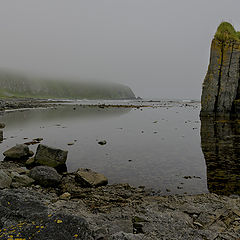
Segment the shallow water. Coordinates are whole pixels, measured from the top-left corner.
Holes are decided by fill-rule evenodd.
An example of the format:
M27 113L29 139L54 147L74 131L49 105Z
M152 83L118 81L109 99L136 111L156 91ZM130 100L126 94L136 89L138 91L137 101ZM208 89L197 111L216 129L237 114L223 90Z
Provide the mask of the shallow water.
M199 112L200 108L199 103L181 103L172 101L150 102L137 103L154 107L128 108L88 106L80 105L90 103L81 101L46 109L37 109L5 112L0 118L0 122L6 123L4 134L5 139L0 146L0 151L3 152L17 143L24 143L36 138L43 138L42 144L69 150L67 163L68 171L73 171L79 168L88 168L102 173L108 177L110 183L126 182L135 186L143 185L165 194L192 194L208 192L205 160L201 149L200 126ZM107 144L102 146L98 144L98 140L106 140ZM30 149L35 151L37 146L31 144ZM69 147L68 143L75 143ZM128 105L133 103L123 102Z

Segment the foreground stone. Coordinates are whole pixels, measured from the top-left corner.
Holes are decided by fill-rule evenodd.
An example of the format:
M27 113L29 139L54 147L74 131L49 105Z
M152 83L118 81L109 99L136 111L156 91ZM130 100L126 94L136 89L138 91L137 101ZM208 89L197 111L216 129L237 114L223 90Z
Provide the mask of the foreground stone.
M40 144L39 143L37 150L34 160L36 164L41 165L43 165L56 168L57 167L65 164L67 157L68 151L66 151L59 149L53 148Z
M119 184L117 185L110 185L98 188L85 189L79 190L79 195L72 198L72 200L52 200L57 198L57 192L51 192L46 189L33 190L35 189L0 190L0 239L8 239L11 234L14 240L16 237L36 239L83 239L135 240L159 240L163 239L190 240L200 240L227 239L231 240L240 238L240 197L228 197L218 196L214 194L205 194L193 196L149 196L143 191L137 188L133 188L125 184Z
M42 186L47 187L51 187L56 186L60 183L61 179L61 175L59 175L55 169L51 167L45 166L37 166L30 170L29 175L30 177L36 181L36 183Z
M125 240L165 240L169 239L184 240L213 240L240 239L240 196L234 196L227 197L214 194L205 194L190 196L153 196L146 191L142 187L134 188L127 184L119 184L103 186L96 188L83 188L75 179L75 173L65 173L59 185L55 188L47 188L36 185L26 186L20 189L8 189L0 190L0 239L47 239L51 240L60 239L66 239ZM13 177L18 174L22 176L29 174L27 170L21 167L21 163L17 162L0 162L0 168L2 172Z
M7 158L12 159L21 159L26 158L30 156L31 156L32 152L30 152L28 146L24 144L17 144L17 145L9 149L2 154Z
M96 187L103 186L108 184L108 180L104 175L93 171L89 169L78 169L76 173L76 177L75 178L78 183L83 187Z
M11 186L15 188L23 187L32 185L34 183L34 179L31 178L24 174L25 175L22 175L14 171L12 171L10 176L12 179L12 181Z
M35 240L39 239L58 240L69 240L74 239L89 240L93 240L93 234L84 218L67 213L63 213L60 209L56 211L52 210L48 206L50 198L36 192L32 192L20 190L8 190L4 191L0 191L0 225L1 229L0 234L0 239L4 240L15 239L30 239Z
M0 169L0 189L9 188L12 182L12 181L11 177L9 177L5 170Z

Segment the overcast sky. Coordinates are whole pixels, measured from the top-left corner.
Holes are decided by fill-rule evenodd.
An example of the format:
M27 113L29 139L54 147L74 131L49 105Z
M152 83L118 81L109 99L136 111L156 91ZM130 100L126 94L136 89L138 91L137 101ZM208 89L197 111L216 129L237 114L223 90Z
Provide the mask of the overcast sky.
M92 79L117 82L125 84L131 87L137 96L167 98L186 98L199 99L201 94L201 86L206 73L209 60L209 52L211 40L217 28L221 21L229 21L240 31L240 0L234 0L87 0L0 0L0 67L28 72L67 78Z

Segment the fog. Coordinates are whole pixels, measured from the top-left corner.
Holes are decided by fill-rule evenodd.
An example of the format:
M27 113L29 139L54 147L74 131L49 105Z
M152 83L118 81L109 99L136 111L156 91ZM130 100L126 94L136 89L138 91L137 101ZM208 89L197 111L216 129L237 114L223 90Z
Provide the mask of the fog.
M233 0L147 0L25 0L18 1L10 0L0 0L1 5L0 10L0 67L25 72L69 79L73 78L81 80L90 79L101 81L117 82L130 86L137 96L164 98L185 98L200 99L202 83L208 67L210 44L217 27L222 20L231 22L240 31L240 2Z

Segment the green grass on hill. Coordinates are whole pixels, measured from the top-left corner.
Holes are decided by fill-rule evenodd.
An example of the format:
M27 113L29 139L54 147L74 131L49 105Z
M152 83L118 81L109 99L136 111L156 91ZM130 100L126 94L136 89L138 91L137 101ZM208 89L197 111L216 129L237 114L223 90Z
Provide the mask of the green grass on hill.
M214 37L218 40L222 42L233 41L240 41L240 32L236 32L235 28L230 23L226 22L222 22L218 27Z
M27 77L23 75L15 73L9 71L5 71L0 69L0 98L22 97L25 98L50 98L61 99L65 98L70 99L134 99L135 95L129 87L121 84L113 83L108 83L76 81L72 81L68 79L52 79L33 77Z

